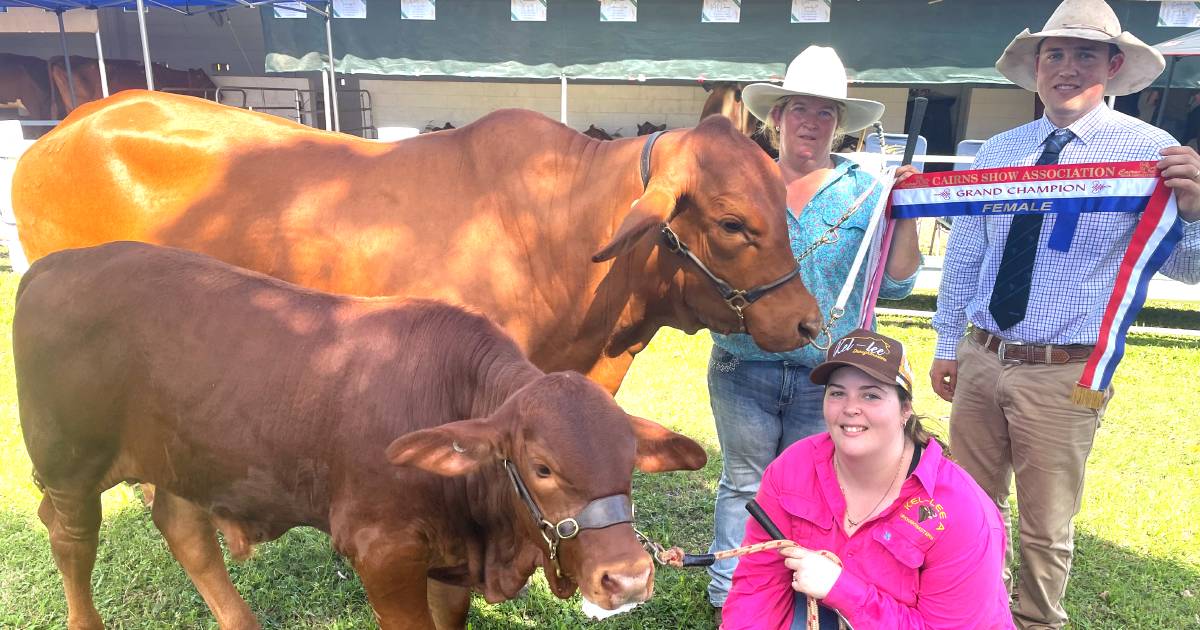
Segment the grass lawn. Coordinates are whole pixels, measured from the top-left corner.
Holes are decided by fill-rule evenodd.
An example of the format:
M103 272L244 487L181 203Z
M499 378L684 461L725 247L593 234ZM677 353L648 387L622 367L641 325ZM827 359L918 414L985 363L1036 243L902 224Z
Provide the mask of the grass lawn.
M1083 512L1077 520L1077 554L1066 605L1077 629L1200 628L1200 414L1196 414L1200 355L1200 339L1136 336L1118 373L1117 390L1092 454ZM707 548L719 459L704 377L709 342L706 335L688 336L666 329L637 360L618 399L628 411L660 421L701 441L710 451L711 463L701 472L636 477L635 497L640 528L661 540L698 552ZM45 531L35 514L40 494L31 482L30 467L20 436L9 338L16 277L0 272L0 527L0 628L59 628L65 624L65 604ZM170 554L132 488L119 486L104 495L105 521L94 580L98 609L112 628L199 628L215 626L202 601ZM267 628L364 628L375 624L360 584L320 532L300 528L261 548L247 563L230 563L233 579ZM712 628L703 570L659 570L654 600L629 614L590 624L578 613L578 600L563 602L551 596L539 576L526 598L493 606L476 599L471 618L472 628ZM906 342L918 373L927 370L935 338L924 321L885 317L881 330ZM917 409L934 419L934 428L944 434L949 405L935 398L925 381L917 392Z

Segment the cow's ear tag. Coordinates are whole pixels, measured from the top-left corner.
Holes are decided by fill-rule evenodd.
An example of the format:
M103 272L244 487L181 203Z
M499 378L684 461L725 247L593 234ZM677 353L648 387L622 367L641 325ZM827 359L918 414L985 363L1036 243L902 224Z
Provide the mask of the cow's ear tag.
M460 453L465 453L466 449L460 445L457 441L452 441L452 448L455 452Z

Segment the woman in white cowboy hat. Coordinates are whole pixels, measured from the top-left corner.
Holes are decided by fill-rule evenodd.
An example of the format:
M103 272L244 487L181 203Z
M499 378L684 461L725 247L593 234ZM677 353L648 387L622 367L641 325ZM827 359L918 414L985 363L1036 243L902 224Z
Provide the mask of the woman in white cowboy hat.
M754 115L767 123L779 148L779 167L788 191L787 223L793 252L798 258L811 249L811 253L800 262L802 279L827 315L842 287L882 187L877 187L856 210L853 203L876 183L874 177L849 159L830 154L835 135L859 131L879 119L885 108L880 102L848 98L846 72L834 49L812 45L790 63L782 86L760 83L745 87L742 100ZM724 459L716 504L714 550L737 547L743 537L746 517L745 504L756 493L764 468L790 444L825 429L822 413L823 386L810 383L808 373L824 359L822 350L810 345L788 353L767 353L756 346L748 334L715 335L708 377L710 397ZM882 298L899 299L910 294L920 261L915 226L911 220L898 224L881 293ZM727 595L736 560L725 560L710 568L709 599L719 611ZM850 307L831 329L829 339L837 339L855 327L860 315L857 305ZM849 299L852 306L861 303L860 292ZM855 291L863 291L863 271Z
M1068 617L1063 602L1073 557L1073 518L1081 508L1086 464L1111 389L1088 407L1072 404L1071 395L1098 340L1101 321L1141 213L1127 212L957 216L947 247L934 324L938 339L930 374L933 390L951 403L950 442L957 461L1008 516L1010 485L1015 479L1020 539L1018 576L1013 586L1015 622L1024 630L1047 630L1065 627ZM1195 284L1200 278L1200 157L1160 129L1106 107L1104 96L1130 94L1149 86L1165 67L1160 53L1123 30L1113 10L1102 0L1066 0L1057 7L1041 31L1018 33L999 58L995 67L1015 84L1037 93L1045 105L1045 116L988 139L975 158L974 169L1037 165L1153 161L1166 186L1173 189L1183 226L1180 241L1159 272Z

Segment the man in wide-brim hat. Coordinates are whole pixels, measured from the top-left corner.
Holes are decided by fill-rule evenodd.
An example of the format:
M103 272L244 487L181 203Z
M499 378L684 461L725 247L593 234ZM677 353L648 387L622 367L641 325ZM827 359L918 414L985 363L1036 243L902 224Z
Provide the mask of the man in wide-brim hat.
M1140 216L1135 212L1042 214L958 217L948 243L934 326L939 336L930 378L936 393L953 402L950 424L951 447L955 457L1007 514L1010 481L1016 478L1021 562L1015 585L1008 576L1014 599L1014 619L1020 628L1061 628L1068 619L1062 604L1073 555L1072 519L1080 510L1085 465L1110 389L1094 409L1072 404L1071 393L1096 342L1105 306L1116 282L1119 265ZM1145 89L1165 67L1161 54L1121 28L1113 9L1101 0L1064 0L1039 32L1022 31L1007 47L995 67L1016 84L1039 95L1046 107L1043 118L990 138L979 151L974 168L1155 160L1165 183L1175 192L1184 236L1160 272L1191 284L1200 281L1200 158L1157 127L1109 109L1104 95L1124 95Z

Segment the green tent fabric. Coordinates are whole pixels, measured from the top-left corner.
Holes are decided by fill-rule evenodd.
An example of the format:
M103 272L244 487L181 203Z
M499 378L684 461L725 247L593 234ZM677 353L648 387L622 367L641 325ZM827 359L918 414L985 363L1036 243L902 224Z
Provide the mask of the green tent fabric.
M399 0L367 0L367 19L333 19L334 54L338 72L387 75L532 79L632 80L767 80L781 78L788 60L809 44L833 45L840 53L853 81L865 84L932 83L1009 84L992 65L1010 39L1024 27L1039 28L1054 8L1047 0L947 0L931 4L926 0L833 0L830 23L790 23L790 0L749 0L742 3L740 24L700 23L701 0L642 0L638 6L638 22L601 22L596 0L548 0L546 22L512 22L507 0L447 0L438 3L436 21L401 20ZM325 65L324 19L310 12L308 19L276 19L270 6L261 8L269 72L318 71ZM1182 34L1182 29L1156 27L1159 3L1129 0L1112 3L1124 27L1151 44ZM1181 62L1174 85L1200 87L1200 63Z

